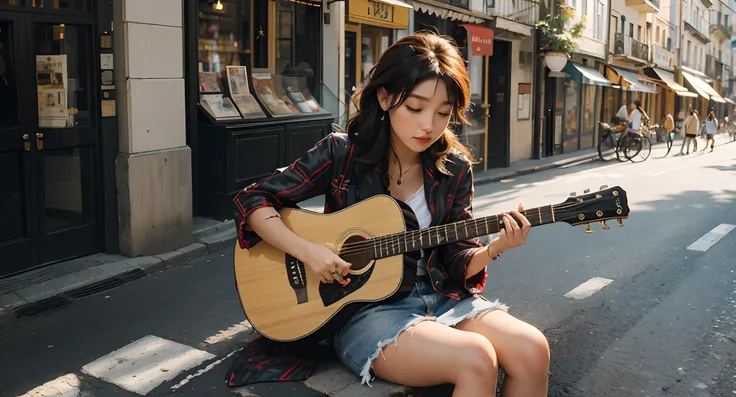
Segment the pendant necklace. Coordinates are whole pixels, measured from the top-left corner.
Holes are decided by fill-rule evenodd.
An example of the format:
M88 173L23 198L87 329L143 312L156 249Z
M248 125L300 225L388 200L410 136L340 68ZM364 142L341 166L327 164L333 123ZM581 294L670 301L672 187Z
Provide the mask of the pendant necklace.
M396 182L398 186L399 185L403 185L404 180L403 176L414 167L421 162L421 160L414 164L405 171L402 171L402 168L401 163L392 145L391 144L391 148L397 160L399 167L399 171L400 173L398 178ZM390 175L389 173L389 178L393 179Z

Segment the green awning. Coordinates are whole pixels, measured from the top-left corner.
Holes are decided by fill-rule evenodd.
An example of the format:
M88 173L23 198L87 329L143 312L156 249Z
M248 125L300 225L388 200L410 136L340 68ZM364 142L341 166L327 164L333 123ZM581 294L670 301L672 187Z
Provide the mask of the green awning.
M587 85L606 86L610 86L611 84L609 80L605 78L602 74L595 69L580 65L570 62L568 62L563 71L573 76L578 77L578 76L582 79L582 83Z

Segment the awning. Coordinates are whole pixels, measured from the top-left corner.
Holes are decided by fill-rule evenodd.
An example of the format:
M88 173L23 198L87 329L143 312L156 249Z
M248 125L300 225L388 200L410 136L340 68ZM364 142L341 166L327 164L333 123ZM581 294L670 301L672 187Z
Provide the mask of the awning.
M656 68L646 68L645 73L650 71L652 72L647 74L653 74L658 78L664 83L672 90L676 92L689 92L685 87L679 84L674 81L674 74L668 71ZM696 97L698 95L692 94ZM683 96L688 96L687 94Z
M468 47L472 48L472 55L485 56L493 56L493 49L494 31L487 27L471 24L462 24L461 26L468 32Z
M639 92L656 94L657 93L656 89L652 88L648 84L640 82L637 74L636 73L612 67L609 65L607 68L607 76L609 81L616 85L620 85L622 89Z
M675 91L676 96L691 97L693 98L698 97L698 95L689 91Z
M700 78L693 75L683 70L682 74L685 78L693 87L703 98L713 100L711 101L722 103L726 103L726 101L716 92L714 88Z
M736 102L727 97L723 97L724 100L728 103L732 105L736 105Z
M495 28L508 31L513 33L527 37L532 37L533 28L527 25L514 21L499 17L496 17L495 22Z
M682 71L686 72L690 74L699 78L707 83L712 83L713 79L708 76L704 73L698 70L694 69L688 67L683 65L684 66L681 66Z
M432 0L406 0L406 3L412 6L418 12L422 12L439 17L441 19L446 19L468 23L473 23L478 24L483 23L488 20L492 20L491 16L481 13L465 9L438 1Z
M610 86L611 82L607 79L599 72L595 69L580 65L570 62L568 62L563 71L571 75L581 75L582 83L587 85L606 86Z

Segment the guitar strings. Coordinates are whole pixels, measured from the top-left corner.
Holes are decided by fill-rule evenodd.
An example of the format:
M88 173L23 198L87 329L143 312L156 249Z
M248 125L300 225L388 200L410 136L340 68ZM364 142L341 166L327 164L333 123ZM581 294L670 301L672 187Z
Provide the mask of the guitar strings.
M375 237L358 242L348 243L342 246L339 253L343 255L361 252L370 249L375 251L383 245L387 245L395 244L401 241L402 237L415 237L420 236L422 232L426 231L429 239L432 231L439 231L440 227L446 229L446 225L435 226L422 230L405 231L379 237ZM544 216L554 213L554 209L559 211L577 205L577 203L562 204L553 209L552 207L535 212ZM468 227L475 228L482 224L487 224L486 220L482 220L487 217L468 220ZM577 217L573 215L556 219L556 221L562 221ZM526 217L530 210L524 211ZM449 230L445 230L446 234L449 234ZM459 238L459 233L455 235ZM499 219L498 215L494 215Z
M394 242L401 238L401 235L412 234L420 234L420 230L413 230L409 231L404 231L382 236L370 238L370 239L357 242L344 244L341 248L350 248L358 246L369 245L375 244L375 242L386 243ZM554 209L549 206L541 207L541 211L534 211L536 209L532 209L523 211L525 217L530 218L527 214L531 211L537 212L537 216L546 216L553 213ZM491 217L485 217L483 218L468 219L467 221L459 221L462 222L468 222L472 227L476 227L486 222L482 219ZM430 233L433 231L437 231L441 228L445 228L451 224L443 225L434 226L421 230L422 232L427 231ZM561 204L555 209L562 210L577 204ZM499 215L493 215L498 219L500 219ZM536 214L532 214L533 217Z

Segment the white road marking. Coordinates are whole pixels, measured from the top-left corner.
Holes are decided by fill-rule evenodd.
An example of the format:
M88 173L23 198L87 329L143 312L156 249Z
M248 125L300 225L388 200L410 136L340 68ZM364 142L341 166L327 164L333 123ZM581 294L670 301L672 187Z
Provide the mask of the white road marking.
M688 164L686 165L681 165L673 167L665 168L660 170L656 170L652 172L648 172L647 175L650 176L657 176L673 171L681 169L692 166Z
M189 375L179 383L171 387L172 390L175 390L187 384L192 379L196 377L200 376L209 371L230 357L234 354L242 350L242 347L217 360L209 364L204 368L199 370L194 374Z
M253 328L246 319L244 321L237 323L225 330L223 330L214 335L207 338L204 342L210 345L216 344L233 338L237 334L247 331L251 331Z
M75 374L66 374L33 389L18 397L78 397L81 393L80 386L80 381Z
M124 389L144 396L165 381L171 380L179 374L215 357L210 353L155 336L148 335L118 350L112 352L84 366L82 372L119 386Z
M614 280L598 277L594 277L576 287L564 295L565 297L577 299L583 299L588 297L592 295L606 286Z
M721 224L707 233L687 247L688 250L706 252L736 227L735 225L725 224Z

